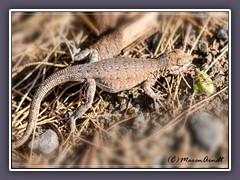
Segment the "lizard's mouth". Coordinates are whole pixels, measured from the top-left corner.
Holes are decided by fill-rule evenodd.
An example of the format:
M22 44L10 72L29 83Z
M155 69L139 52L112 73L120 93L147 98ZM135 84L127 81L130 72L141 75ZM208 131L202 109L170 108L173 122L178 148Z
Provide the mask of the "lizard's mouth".
M187 73L189 69L187 68L186 68L182 70L181 73Z
M177 66L173 66L171 69L170 74L174 74L185 73L188 71L188 66L190 65L190 61L189 63L185 64L182 66L181 67Z

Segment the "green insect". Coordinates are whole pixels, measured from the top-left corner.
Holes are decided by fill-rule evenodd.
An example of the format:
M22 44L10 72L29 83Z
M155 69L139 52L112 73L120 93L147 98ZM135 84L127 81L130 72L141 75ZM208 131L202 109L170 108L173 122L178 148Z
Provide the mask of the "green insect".
M195 76L193 85L194 93L199 92L205 94L205 95L209 95L215 92L215 87L213 82L206 72L203 69L202 71L198 68L196 68L195 71Z

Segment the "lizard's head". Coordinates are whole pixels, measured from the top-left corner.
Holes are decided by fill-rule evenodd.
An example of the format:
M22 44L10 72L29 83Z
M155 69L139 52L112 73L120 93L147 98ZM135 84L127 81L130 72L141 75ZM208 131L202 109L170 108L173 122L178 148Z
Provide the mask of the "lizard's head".
M181 50L177 50L179 49L173 51L162 55L161 57L166 58L167 63L167 67L166 68L169 72L167 73L172 74L179 74L181 72L185 73L183 72L187 71L187 68L191 63L193 59L193 57L189 55L188 55Z

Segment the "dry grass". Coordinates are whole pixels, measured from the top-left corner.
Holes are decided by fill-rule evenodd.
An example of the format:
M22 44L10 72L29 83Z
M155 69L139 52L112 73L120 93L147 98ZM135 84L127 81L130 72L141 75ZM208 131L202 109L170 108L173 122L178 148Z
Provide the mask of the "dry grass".
M193 112L205 110L213 113L225 123L226 140L219 149L220 153L226 157L224 167L227 167L228 157L228 118L220 113L228 108L228 42L220 40L215 36L220 28L228 29L228 17L226 13L159 13L159 42L153 43L151 38L141 41L119 56L132 57L156 57L164 52L176 49L182 49L195 57L194 66L205 68L215 84L216 92L209 96L199 94L195 95L192 87L194 74L193 67L185 74L164 77L160 77L153 87L154 91L162 95L161 114L156 114L153 110L152 100L144 94L143 90L139 87L116 94L110 94L98 89L92 107L82 118L77 121L77 131L73 134L69 134L69 128L67 115L75 110L84 101L84 84L70 82L54 88L42 102L36 129L33 136L39 135L44 130L50 128L57 132L60 142L60 147L52 155L48 156L30 150L26 143L23 147L12 151L12 157L13 167L43 168L48 167L74 168L93 167L113 168L118 167L137 167L144 168L157 166L161 162L174 153L183 156L190 156L194 158L202 157L204 150L194 148L188 141L189 133L184 125L188 118ZM22 135L27 126L29 109L33 95L40 83L52 73L73 63L72 47L76 47L93 42L95 38L91 33L99 32L92 22L89 27L84 23L87 19L80 18L81 14L67 13L14 13L12 17L12 106L12 136L14 140L19 139ZM198 165L180 164L176 165L166 164L160 167L215 167L216 165L208 164ZM199 42L206 42L208 53L201 52L198 47ZM143 113L145 121L137 126L135 118ZM206 55L213 51L217 51L211 61L206 60ZM178 147L172 150L173 140ZM210 156L215 157L216 153Z

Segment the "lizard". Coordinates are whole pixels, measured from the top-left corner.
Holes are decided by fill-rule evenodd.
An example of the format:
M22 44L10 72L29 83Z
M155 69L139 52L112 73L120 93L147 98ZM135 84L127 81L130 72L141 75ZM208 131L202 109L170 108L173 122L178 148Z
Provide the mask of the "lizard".
M79 106L69 118L70 127L70 131L74 132L76 128L76 120L86 113L88 109L92 106L96 89L98 87L103 90L110 93L116 93L121 91L128 90L141 84L146 94L153 99L155 110L159 109L159 96L150 88L154 84L159 76L164 76L168 74L177 74L184 71L191 63L193 57L184 53L183 51L177 49L171 52L165 53L159 57L146 59L140 58L129 58L119 57L106 59L99 61L98 58L98 51L95 49L87 49L75 53L75 61L79 61L88 58L89 62L88 63L69 66L52 74L41 83L33 97L30 108L27 127L22 137L18 140L12 142L12 148L19 148L29 139L35 127L38 118L41 102L50 90L57 86L57 85L71 81L77 81L81 83L86 83L87 85L85 96L86 103Z

